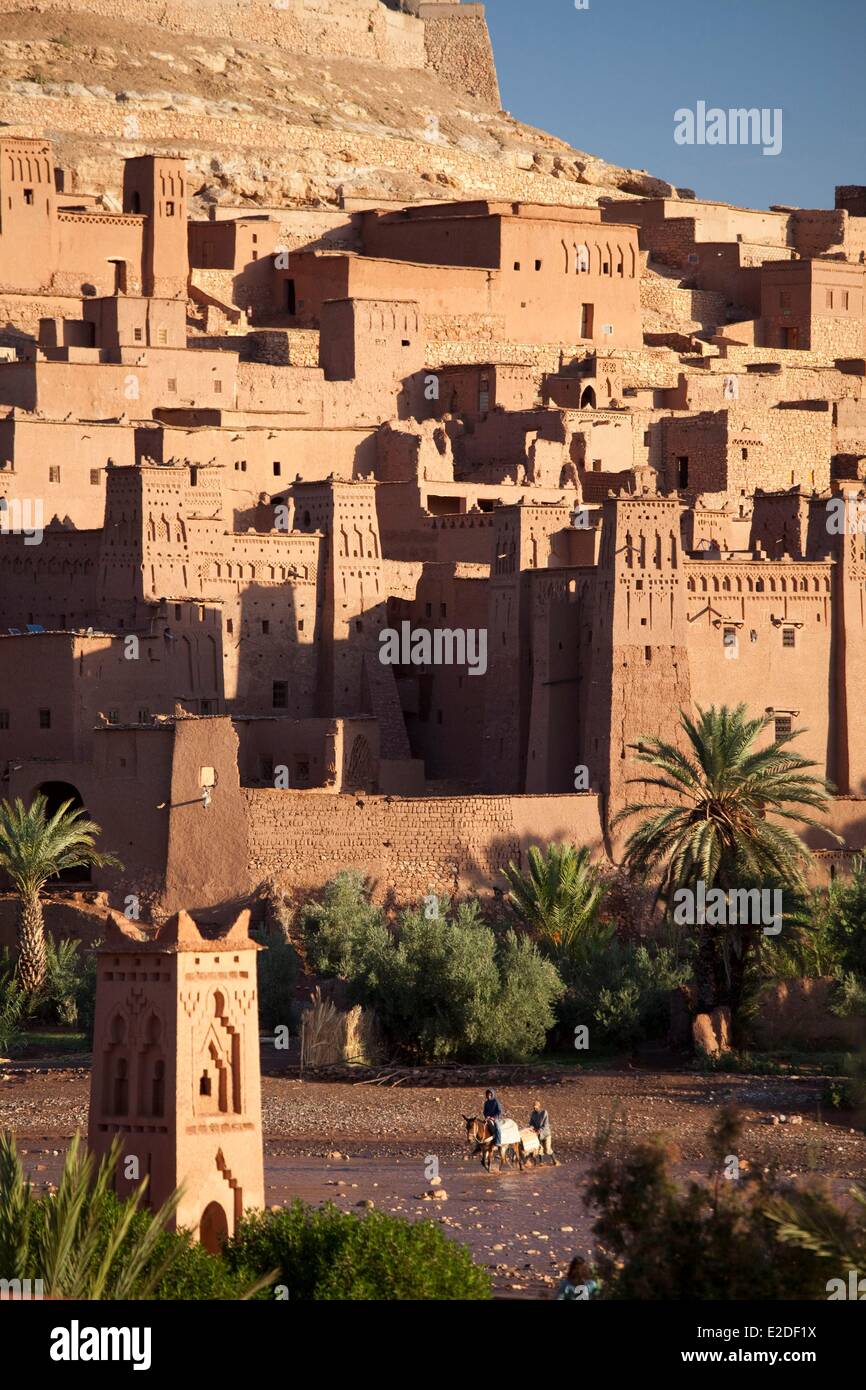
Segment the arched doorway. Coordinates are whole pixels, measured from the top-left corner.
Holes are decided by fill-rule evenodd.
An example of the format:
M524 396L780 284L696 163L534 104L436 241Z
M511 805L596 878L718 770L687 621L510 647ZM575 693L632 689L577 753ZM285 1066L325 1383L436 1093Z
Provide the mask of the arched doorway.
M87 815L83 800L79 791L73 784L61 781L48 781L36 787L36 793L44 796L47 801L46 813L50 818L67 800L72 802L71 810L82 810ZM53 883L78 884L91 882L91 870L88 865L64 870L48 882Z
M224 1209L220 1203L214 1201L208 1204L202 1215L200 1225L200 1242L209 1253L217 1254L228 1238L228 1220Z
M580 402L581 408L596 408L596 395L593 386L587 386L582 394Z

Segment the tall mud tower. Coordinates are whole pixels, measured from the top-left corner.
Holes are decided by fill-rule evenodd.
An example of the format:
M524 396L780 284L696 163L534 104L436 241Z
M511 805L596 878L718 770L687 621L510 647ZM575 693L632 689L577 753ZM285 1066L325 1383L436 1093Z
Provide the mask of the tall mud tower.
M592 785L609 788L604 816L609 836L619 845L632 827L628 822L611 832L611 821L627 802L642 800L643 789L628 782L640 776L643 765L635 761L633 746L649 734L674 744L679 743L679 713L691 705L691 686L686 625L684 560L680 532L681 505L676 496L664 496L646 487L642 493L608 498L604 505L597 602L592 645L592 685L585 761L590 767Z
M218 937L204 937L188 913L181 911L150 938L117 913L109 918L106 942L99 950L88 1145L97 1157L106 1154L116 1138L122 1144L115 1189L125 1198L147 1177L147 1201L156 1210L178 1185L184 1188L174 1224L187 1228L212 1252L235 1232L244 1210L263 1207L264 1197L256 960L259 947L248 935L249 911L242 912L230 929Z

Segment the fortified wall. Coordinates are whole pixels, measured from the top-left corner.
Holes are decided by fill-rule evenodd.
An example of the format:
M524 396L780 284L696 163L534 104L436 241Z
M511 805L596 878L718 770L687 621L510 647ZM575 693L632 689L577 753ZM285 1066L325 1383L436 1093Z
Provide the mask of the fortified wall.
M500 872L512 859L519 863L530 845L561 841L589 846L597 853L601 844L598 795L590 793L576 795L420 797L307 795L274 789L244 788L242 794L247 817L249 890L270 880L294 893L318 889L342 870L355 868L369 877L379 898L388 888L398 903L416 901L430 891L450 894L486 893L505 884Z
M483 4L461 5L458 0L431 3L397 0L140 0L135 9L136 23L175 33L195 34L203 39L222 39L267 46L309 56L377 62L395 68L422 70L428 68L457 90L469 92L499 108L499 90ZM115 19L118 12L115 0L44 0L40 9ZM7 0L3 8L8 12L32 10L31 0Z
M493 52L485 17L485 7L481 4L461 4L451 0L428 3L423 0L410 0L404 7L418 14L425 24L425 47L427 66L433 69L443 81L459 90L466 90L498 109L501 103Z

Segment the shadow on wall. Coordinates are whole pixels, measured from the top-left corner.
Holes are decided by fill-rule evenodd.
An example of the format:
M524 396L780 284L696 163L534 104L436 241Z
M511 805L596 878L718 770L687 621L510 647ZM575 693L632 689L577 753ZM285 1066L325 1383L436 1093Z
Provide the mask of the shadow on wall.
M265 895L270 888L297 903L312 895L343 870L355 869L369 879L375 900L395 909L421 900L430 892L459 898L476 894L488 900L506 892L502 871L511 861L524 868L529 845L546 846L549 842L572 843L600 850L598 798L591 794L570 797L368 798L341 797L319 808L287 792L275 814L252 795L246 800L251 827L251 852L262 880L258 892Z

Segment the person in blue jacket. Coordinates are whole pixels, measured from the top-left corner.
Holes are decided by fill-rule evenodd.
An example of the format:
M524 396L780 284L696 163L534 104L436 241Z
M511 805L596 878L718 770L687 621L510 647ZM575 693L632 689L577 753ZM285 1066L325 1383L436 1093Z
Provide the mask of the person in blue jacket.
M504 1116L504 1110L494 1090L488 1088L485 1093L485 1099L482 1113L485 1119L492 1121L494 1128L494 1139L498 1145L501 1141L501 1122Z

